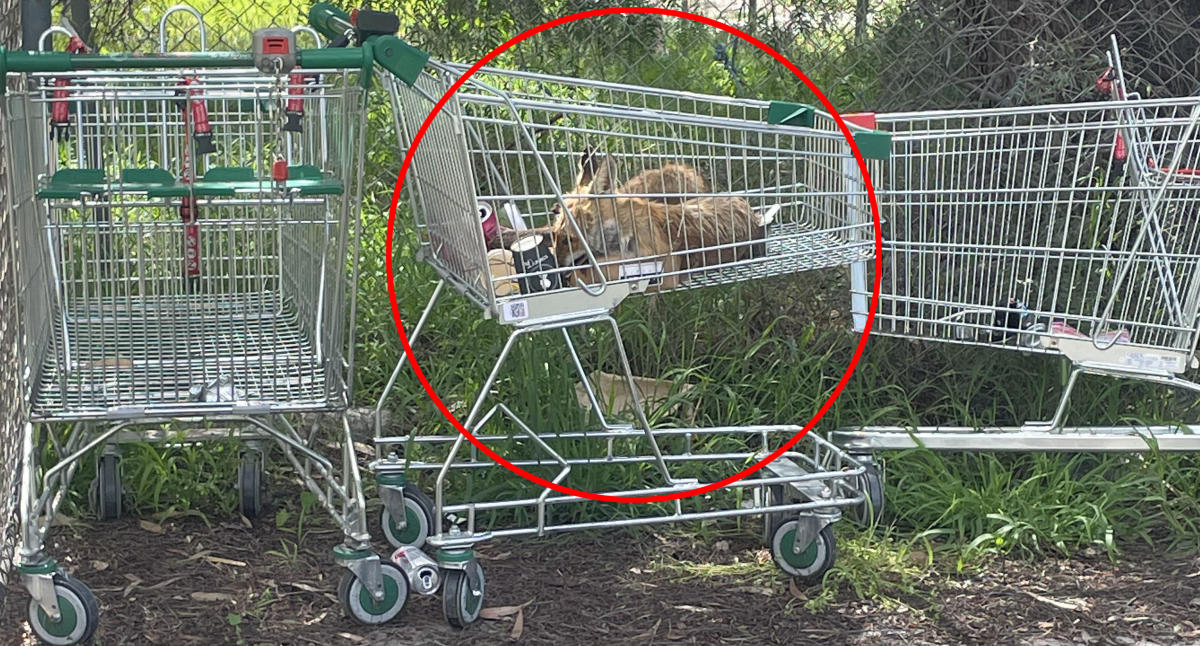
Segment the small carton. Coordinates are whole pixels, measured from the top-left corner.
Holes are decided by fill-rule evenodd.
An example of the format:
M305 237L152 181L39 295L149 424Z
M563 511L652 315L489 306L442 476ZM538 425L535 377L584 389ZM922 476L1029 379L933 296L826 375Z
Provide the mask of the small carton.
M605 408L605 415L628 420L634 419L633 401L624 376L603 372L595 372L590 375L591 383L601 406ZM633 381L643 402L644 410L648 416L666 405L666 414L678 414L685 419L692 419L694 412L690 403L677 401L667 405L675 385L672 381L644 377L634 376ZM591 410L591 403L585 387L581 382L576 384L577 401L586 410ZM678 391L679 395L686 393L692 388L692 384L682 384Z
M600 265L600 273L608 282L627 281L642 278L650 279L650 283L645 291L650 292L674 289L680 286L681 275L679 274L678 257L672 254L667 254L656 256L639 256L631 253L598 255L596 259ZM576 270L573 276L573 284L596 284L599 280L596 269L587 264Z

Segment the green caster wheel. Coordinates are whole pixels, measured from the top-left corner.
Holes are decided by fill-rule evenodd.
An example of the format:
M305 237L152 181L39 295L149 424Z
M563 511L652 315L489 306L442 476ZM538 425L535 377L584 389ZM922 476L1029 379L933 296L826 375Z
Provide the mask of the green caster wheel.
M121 516L123 491L120 476L120 456L111 454L101 455L97 463L95 478L92 483L89 497L92 508L98 520L104 521L117 519Z
M786 573L807 583L819 582L834 563L836 558L836 545L832 530L832 525L827 525L820 530L811 544L805 549L798 553L793 550L793 538L799 527L799 521L794 519L777 525L772 533L771 552L776 565Z
M28 608L28 621L34 633L43 643L55 646L70 646L88 643L96 631L99 623L99 607L98 600L86 585L66 574L54 574L53 581L59 607L60 616L58 621L52 621L35 599L31 599Z
M381 561L380 565L384 590L384 599L376 601L354 572L348 569L344 573L338 587L338 597L349 616L359 623L366 625L379 625L390 621L400 614L408 598L410 584L401 569L390 562Z
M425 494L414 486L406 486L404 490L404 509L406 516L406 525L402 530L394 520L390 510L385 506L382 512L381 523L385 537L393 547L411 546L422 548L431 532L434 520L434 502Z
M443 609L446 620L453 628L462 629L477 620L483 607L485 588L485 580L482 567L477 560L471 559L463 569L445 569L445 579L443 591Z

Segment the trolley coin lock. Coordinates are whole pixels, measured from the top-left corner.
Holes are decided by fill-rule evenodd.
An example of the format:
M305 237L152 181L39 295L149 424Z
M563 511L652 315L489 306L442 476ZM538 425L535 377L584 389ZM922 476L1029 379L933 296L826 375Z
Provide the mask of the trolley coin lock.
M256 30L253 34L253 57L255 67L260 71L267 74L276 74L290 72L297 64L295 33L287 29L279 28L265 28Z
M521 293L529 294L561 288L561 276L557 273L546 273L557 268L556 257L551 253L549 239L539 234L535 234L520 239L510 247L519 276L518 281Z

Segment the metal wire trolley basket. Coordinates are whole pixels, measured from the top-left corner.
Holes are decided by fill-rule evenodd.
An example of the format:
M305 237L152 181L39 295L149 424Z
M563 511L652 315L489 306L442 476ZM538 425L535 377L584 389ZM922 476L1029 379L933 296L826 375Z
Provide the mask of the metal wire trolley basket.
M102 448L92 499L102 520L120 514L121 494L116 443L132 436L190 441L231 431L251 440L238 474L243 514L254 517L261 507L262 443L273 440L345 532L345 542L334 551L347 570L343 598L353 614L373 620L398 610L394 567L382 568L369 549L360 479L346 421L302 431L286 413L337 413L346 409L352 386L355 287L367 84L377 60L392 67L406 46L394 37L361 47L298 50L293 30L271 29L256 31L254 52L166 54L167 15L163 15L163 53L144 55L88 55L74 36L69 52L0 52L0 71L16 72L3 99L3 127L12 179L23 367L31 423L24 439L21 502L23 528L18 568L32 595L28 618L38 636L54 644L85 643L97 627L98 605L86 586L62 572L43 548L47 527L83 456ZM34 455L48 442L59 459L39 472ZM339 447L341 464L321 454L330 444Z
M677 492L736 473L749 460L763 457L799 431L800 427L651 428L611 310L631 294L708 287L816 269L850 266L859 280L865 280L864 263L873 257L872 223L861 172L842 133L814 127L818 113L806 105L753 101L489 68L472 75L431 120L438 99L468 70L465 66L431 60L414 85L389 84L401 143L417 145L405 184L422 256L443 278L410 336L415 340L447 283L513 331L464 420L465 427L514 463L569 487L591 472L620 465L642 474L625 491L599 492L625 496ZM671 504L624 506L608 520L587 520L578 514L582 498L536 487L528 495L471 491L466 479L497 465L458 435L388 434L377 424L377 477L384 504L383 527L402 560L428 544L443 553L495 536L748 515L766 516L776 563L792 575L819 578L834 561L831 525L843 507L864 502L859 483L868 470L831 445L811 434L754 478L705 497ZM597 430L543 427L494 390L503 365L519 339L542 332L564 341ZM582 362L569 329L597 325L612 333L617 389L632 398L632 424L605 415L605 396ZM446 582L444 608L450 624L463 625L477 618L484 576L477 564ZM876 165L889 153L887 134L857 127L853 137L869 163ZM400 361L379 404L381 410L405 361ZM423 588L438 590L432 569ZM418 484L432 485L432 498Z
M1195 367L1200 303L1200 221L1195 216L1200 196L1200 97L1144 99L1127 90L1114 36L1109 68L1096 85L1110 100L1087 103L987 110L925 112L878 115L878 127L892 133L894 153L876 180L887 225L885 237L886 264L876 332L884 334L1063 356L1073 367L1052 420L980 432L965 428L921 429L846 429L835 436L855 451L912 445L914 437L929 447L949 449L1144 450L1150 445L1140 434L1150 431L1160 449L1200 449L1194 435L1175 428L1063 428L1069 398L1080 374L1138 379L1198 391L1200 387L1181 375Z

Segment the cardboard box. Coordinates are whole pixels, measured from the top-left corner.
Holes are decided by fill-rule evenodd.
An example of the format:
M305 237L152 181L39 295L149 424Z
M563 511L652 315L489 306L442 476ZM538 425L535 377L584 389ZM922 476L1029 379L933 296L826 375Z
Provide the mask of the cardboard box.
M590 375L593 388L601 406L605 408L606 419L634 420L633 401L624 377L620 375L602 372L595 372ZM671 381L634 376L633 380L644 405L644 410L648 417L660 408L664 406L671 395L675 384ZM694 410L689 403L677 401L670 405L665 412L669 414L678 414L686 420L693 420ZM591 410L591 404L583 383L576 383L577 402L586 410ZM682 394L688 392L693 386L689 384L683 384L678 392Z
M613 282L634 279L641 277L652 278L651 282L645 291L650 292L674 289L680 286L681 274L664 275L679 271L678 256L671 254L649 257L629 254L611 254L595 257L600 264L600 272L608 282ZM575 272L574 280L594 284L598 282L595 267L585 266Z

